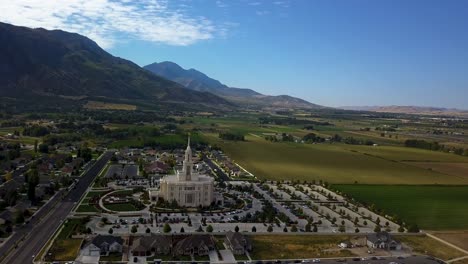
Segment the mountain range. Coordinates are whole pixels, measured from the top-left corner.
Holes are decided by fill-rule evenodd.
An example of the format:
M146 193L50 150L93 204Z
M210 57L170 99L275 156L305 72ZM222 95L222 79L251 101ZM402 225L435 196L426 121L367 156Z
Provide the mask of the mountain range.
M168 79L178 83L191 90L205 92L210 92L236 104L246 106L261 107L284 108L323 108L320 106L301 99L286 95L272 96L259 93L251 89L230 87L218 81L195 69L185 69L173 62L165 61L166 62L154 63L142 67L157 75Z
M80 98L93 97L135 100L142 100L152 102L181 102L197 104L232 106L231 103L220 97L208 92L202 92L188 89L177 83L150 73L132 62L121 58L115 57L100 48L95 42L84 36L59 30L32 29L0 23L0 97L5 98L16 98L69 97L76 97Z

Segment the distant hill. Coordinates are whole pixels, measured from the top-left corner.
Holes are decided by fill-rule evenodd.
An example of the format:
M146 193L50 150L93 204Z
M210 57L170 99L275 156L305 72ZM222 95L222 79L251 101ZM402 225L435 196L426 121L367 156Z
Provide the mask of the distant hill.
M457 116L461 116L468 117L468 110L463 110L451 108L430 107L412 106L346 106L342 107L338 107L341 109L348 110L364 111L381 112L394 113L411 114L434 115L442 115Z
M252 106L283 108L321 108L321 106L316 105L301 99L285 95L275 96L263 95L251 89L229 87L217 80L210 78L205 74L194 69L184 69L174 62L164 61L166 62L154 63L143 67L144 68L157 75L176 82L192 90L199 91L209 92L222 97L237 104Z
M4 98L13 98L60 97L64 98L69 97L79 98L94 97L112 98L149 101L153 103L164 102L179 102L196 104L219 105L231 105L233 104L220 97L207 92L201 92L189 89L177 83L150 73L132 62L113 56L102 49L93 41L81 35L57 30L34 29L14 26L9 24L0 23L0 96Z

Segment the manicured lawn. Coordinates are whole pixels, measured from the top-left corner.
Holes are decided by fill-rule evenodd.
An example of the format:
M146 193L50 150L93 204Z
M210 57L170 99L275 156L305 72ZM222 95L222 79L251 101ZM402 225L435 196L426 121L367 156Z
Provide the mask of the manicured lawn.
M397 215L404 221L411 223L416 223L421 229L434 230L468 229L468 186L429 186L385 185L333 185L333 187L355 199L368 205L375 204L376 208L384 210L388 215Z
M464 253L442 243L432 238L425 236L398 236L397 239L412 248L414 252L430 255L444 260L448 260L459 257L466 255Z
M121 261L122 259L122 254L111 254L108 256L101 256L99 260L102 261Z
M137 210L134 205L133 205L129 203L124 203L120 204L105 204L104 207L110 210L115 211L137 211Z
M79 252L81 246L82 240L83 239L58 239L56 240L55 240L50 251L53 252L54 256L54 260L59 261L66 261L75 260Z
M468 184L468 179L448 175L406 164L397 160L428 160L451 161L468 161L467 157L460 157L456 155L402 147L386 147L356 146L341 144L308 144L286 143L271 143L262 138L251 136L246 136L246 142L234 142L220 140L216 134L204 134L212 145L218 145L235 161L259 178L277 180L323 180L332 183L349 183L384 184Z
M61 239L65 239L69 238L72 234L76 227L76 226L81 224L81 219L68 219L63 225L63 227L61 231L58 235L58 238Z
M98 191L94 190L96 191L89 191L86 196L86 197L91 198L96 196L101 195L109 191Z
M255 260L260 259L286 259L303 258L326 257L346 257L353 256L351 252L346 250L326 251L324 250L332 249L336 249L339 243L345 240L349 240L350 236L314 236L272 235L256 235L251 237L253 244L253 250L250 257Z
M94 205L84 204L80 204L78 208L77 207L76 212L99 212L99 211Z

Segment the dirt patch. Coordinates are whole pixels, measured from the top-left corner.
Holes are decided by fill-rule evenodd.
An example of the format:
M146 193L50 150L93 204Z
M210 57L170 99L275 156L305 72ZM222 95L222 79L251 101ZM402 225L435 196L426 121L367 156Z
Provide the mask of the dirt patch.
M448 242L461 248L465 250L468 250L468 231L459 231L455 232L439 232L432 234Z
M406 162L407 164L415 166L426 169L435 171L446 174L463 178L468 178L468 163L460 163L440 162Z

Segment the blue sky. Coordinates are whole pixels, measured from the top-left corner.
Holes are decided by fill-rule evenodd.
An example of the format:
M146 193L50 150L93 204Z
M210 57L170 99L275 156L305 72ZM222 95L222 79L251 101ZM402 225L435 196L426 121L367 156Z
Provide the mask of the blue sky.
M265 94L288 94L300 97L319 104L330 106L359 105L414 105L452 107L468 109L468 2L461 0L438 1L360 0L273 0L269 1L259 0L143 0L139 1L119 0L98 0L94 1L76 0L61 1L47 0L0 0L0 5L6 8L6 16L1 16L0 21L35 27L60 28L89 36L114 55L129 59L142 66L154 62L173 61L185 68L195 68L230 86L254 89Z

